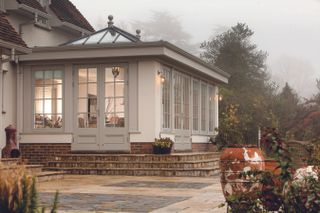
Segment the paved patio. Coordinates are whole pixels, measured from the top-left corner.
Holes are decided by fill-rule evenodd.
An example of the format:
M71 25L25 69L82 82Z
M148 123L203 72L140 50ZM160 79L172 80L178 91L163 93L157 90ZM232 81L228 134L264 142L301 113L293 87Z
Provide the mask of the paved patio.
M156 213L173 212L188 212L192 213L197 212L226 212L226 208L219 208L218 205L222 203L224 199L222 194L218 175L211 178L166 177L143 177L121 176L81 176L76 175L72 176L67 176L62 180L40 183L38 187L40 194L41 202L46 204L51 203L56 190L59 190L60 196L59 212L63 213L110 212L152 212Z

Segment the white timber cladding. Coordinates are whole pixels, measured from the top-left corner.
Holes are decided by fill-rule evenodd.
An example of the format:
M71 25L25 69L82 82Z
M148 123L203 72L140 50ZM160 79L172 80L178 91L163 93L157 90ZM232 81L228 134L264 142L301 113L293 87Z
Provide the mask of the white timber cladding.
M186 136L186 130L190 132L192 142L204 143L209 141L209 136L216 135L215 130L218 126L218 89L216 85L205 81L194 76L183 74L179 71L168 66L163 65L159 75L162 80L161 102L162 110L162 122L161 137L165 136L179 134L179 130L183 130Z

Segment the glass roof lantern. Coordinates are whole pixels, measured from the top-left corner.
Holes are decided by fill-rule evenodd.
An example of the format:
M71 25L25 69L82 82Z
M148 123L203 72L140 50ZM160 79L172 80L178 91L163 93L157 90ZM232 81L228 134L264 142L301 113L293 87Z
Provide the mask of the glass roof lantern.
M75 40L69 42L63 45L84 45L101 44L118 43L135 42L139 42L141 37L140 34L141 32L138 28L136 31L136 35L134 35L123 30L115 26L114 25L113 20L113 16L109 14L108 19L108 27L104 29L95 32L89 35L84 36Z

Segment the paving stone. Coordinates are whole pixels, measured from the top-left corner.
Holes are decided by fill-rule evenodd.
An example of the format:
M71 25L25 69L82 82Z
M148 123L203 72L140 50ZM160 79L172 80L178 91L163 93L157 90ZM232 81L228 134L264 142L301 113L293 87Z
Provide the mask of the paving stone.
M155 188L168 188L195 189L202 189L212 184L208 183L204 183L180 182L166 182L146 181L127 181L120 183L107 185L105 186L124 187L136 187Z

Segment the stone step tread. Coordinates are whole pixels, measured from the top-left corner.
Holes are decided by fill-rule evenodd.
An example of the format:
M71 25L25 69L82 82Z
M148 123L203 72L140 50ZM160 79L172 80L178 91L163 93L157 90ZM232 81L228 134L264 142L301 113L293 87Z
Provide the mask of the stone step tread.
M193 153L177 153L165 155L153 154L60 154L56 156L59 157L95 157L93 156L102 157L147 157L151 156L162 157L177 157L192 156L211 155L220 155L220 153L218 152L195 152Z
M202 163L215 162L219 162L219 161L218 157L217 159L206 159L202 160L186 161L87 161L79 161L71 160L73 161L65 160L60 160L50 161L47 163L90 163L105 164L109 163L120 164L193 164Z
M120 171L124 170L129 171L133 171L137 170L142 171L182 171L215 171L220 169L217 167L212 167L194 168L91 168L85 167L81 168L67 167L45 167L46 170L60 170L64 171L71 170L101 170Z
M43 168L43 165L5 165L1 167L0 166L0 170L5 169L3 170L10 169L23 168L28 169L32 169Z
M51 176L58 175L63 175L67 173L63 171L43 171L39 173L38 172L37 177Z

